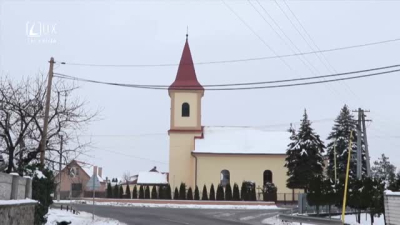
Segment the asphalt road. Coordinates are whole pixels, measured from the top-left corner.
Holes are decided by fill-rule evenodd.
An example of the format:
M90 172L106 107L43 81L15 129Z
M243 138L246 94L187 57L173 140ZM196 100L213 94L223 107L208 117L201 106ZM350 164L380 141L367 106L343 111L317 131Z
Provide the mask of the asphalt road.
M243 225L247 224L260 225L263 219L277 215L280 210L235 210L195 209L182 209L160 208L125 207L111 206L99 206L95 206L95 215L102 217L106 217L116 219L129 225L158 225L156 224L168 225ZM92 205L77 204L73 207L80 211L92 212Z

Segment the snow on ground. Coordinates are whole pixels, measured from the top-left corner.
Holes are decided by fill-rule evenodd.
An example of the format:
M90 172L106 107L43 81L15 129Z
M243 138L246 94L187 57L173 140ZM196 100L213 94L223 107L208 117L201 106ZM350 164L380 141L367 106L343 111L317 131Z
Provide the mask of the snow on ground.
M95 205L121 206L126 207L138 207L159 208L178 208L199 209L267 209L265 210L272 209L279 209L277 206L273 205L274 206L258 205L206 205L186 204L182 204L154 203L140 203L118 202L95 202ZM81 203L92 204L92 201L78 201Z
M292 222L283 222L277 217L279 216L273 216L275 217L268 218L263 220L262 222L263 224L278 225L300 225L300 223ZM356 223L356 216L354 215L346 215L345 218L345 222L348 224L355 225L359 225L359 223ZM366 218L366 214L364 213L362 214L361 215L361 225L367 225L371 224L370 221L370 217L368 213L367 215L367 220ZM379 217L375 217L374 220L374 225L384 225L384 218L385 217L381 216ZM342 217L340 216L332 216L332 218L336 219L340 219ZM307 225L309 224L303 223L301 224L303 225Z
M358 225L359 223L356 222L356 215L346 215L345 218L345 223L348 223L352 225ZM371 224L370 219L370 215L365 213L362 213L361 215L361 219L360 224L369 224L367 225ZM379 217L375 217L374 220L374 225L383 225L385 224L384 220L384 216L382 215ZM342 217L338 216L334 216L331 218L335 218L339 219Z
M100 217L96 216L94 222L92 219L92 214L84 212L79 212L79 214L77 215L72 214L72 212L64 210L56 209L49 209L48 215L47 213L48 219L46 225L56 225L57 223L62 221L71 222L71 225L77 224L82 225L127 225L125 224L113 219Z
M28 199L21 199L17 200L0 200L0 205L17 205L22 204L33 203L37 203L37 201L36 200Z

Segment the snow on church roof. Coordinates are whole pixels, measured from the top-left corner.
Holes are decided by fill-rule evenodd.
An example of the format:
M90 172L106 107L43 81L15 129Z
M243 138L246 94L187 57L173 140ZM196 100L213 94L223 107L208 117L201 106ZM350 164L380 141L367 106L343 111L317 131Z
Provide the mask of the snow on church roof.
M168 184L167 175L168 174L157 172L140 172L139 171L137 184Z
M256 127L204 127L203 132L204 137L200 139L195 139L195 148L194 153L231 154L285 154L289 142L290 133L281 131L269 131L265 129Z

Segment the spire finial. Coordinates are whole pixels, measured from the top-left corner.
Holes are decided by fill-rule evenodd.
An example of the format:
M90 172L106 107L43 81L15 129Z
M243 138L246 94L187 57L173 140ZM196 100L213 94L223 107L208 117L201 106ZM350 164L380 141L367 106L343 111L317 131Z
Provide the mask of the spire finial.
M186 39L187 41L188 39L188 26L187 26Z

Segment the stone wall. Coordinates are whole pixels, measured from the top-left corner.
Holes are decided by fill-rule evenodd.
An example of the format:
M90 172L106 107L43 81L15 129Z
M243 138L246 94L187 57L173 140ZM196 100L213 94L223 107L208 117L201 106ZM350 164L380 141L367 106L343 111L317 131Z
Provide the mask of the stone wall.
M0 205L0 225L30 225L34 224L34 219L35 207L36 203L26 203L24 204L2 205Z
M385 193L384 200L385 212L385 216L386 224L389 225L396 225L400 224L400 192L396 192L386 191Z
M8 174L2 173L0 171L0 200L7 200L11 199L12 186L13 176L12 176Z
M20 199L31 198L32 196L32 189L31 191L32 183L32 179L29 177L21 177L17 175L8 174L0 172L0 200L15 200Z

